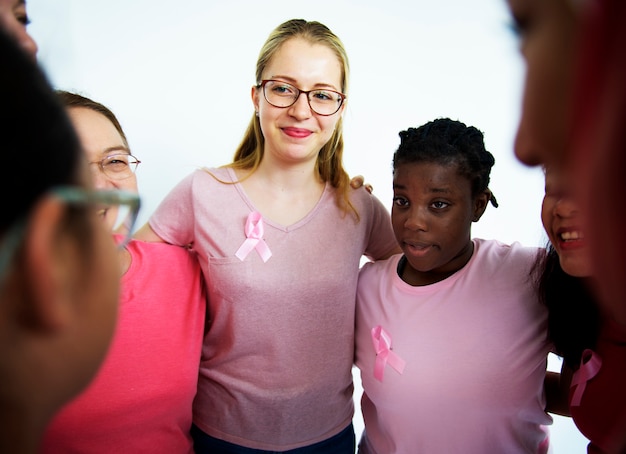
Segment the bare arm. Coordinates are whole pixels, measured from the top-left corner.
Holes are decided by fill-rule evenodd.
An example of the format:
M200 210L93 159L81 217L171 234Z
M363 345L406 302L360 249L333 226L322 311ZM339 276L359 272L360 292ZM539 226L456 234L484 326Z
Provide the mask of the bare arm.
M544 387L546 398L546 411L563 416L571 416L569 405L569 391L573 374L573 370L568 367L563 362L561 373L547 371L544 383Z

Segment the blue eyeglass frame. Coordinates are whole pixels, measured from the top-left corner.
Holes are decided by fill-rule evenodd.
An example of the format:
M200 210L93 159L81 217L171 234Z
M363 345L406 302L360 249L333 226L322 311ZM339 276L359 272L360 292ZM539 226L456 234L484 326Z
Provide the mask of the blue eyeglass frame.
M128 226L128 231L122 241L117 244L118 248L123 248L128 242L132 235L132 230L136 221L141 204L140 198L136 193L120 190L109 190L95 191L73 186L59 186L52 189L47 193L66 202L72 204L90 205L91 204L114 205L125 205L129 207L130 211L131 221ZM27 221L27 217L17 220L7 232L0 246L0 286L2 285L6 274L16 252L24 239Z

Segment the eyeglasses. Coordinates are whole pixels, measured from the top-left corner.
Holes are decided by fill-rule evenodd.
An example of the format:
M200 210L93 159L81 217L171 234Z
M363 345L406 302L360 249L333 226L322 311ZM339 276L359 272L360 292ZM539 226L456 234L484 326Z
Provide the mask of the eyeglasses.
M308 103L312 111L319 115L328 116L335 114L340 108L347 97L343 94L336 91L325 89L318 89L306 91L300 89L288 83L276 80L263 80L257 87L263 89L264 96L268 103L275 107L282 108L286 108L295 104L301 94L306 94Z
M61 199L69 204L90 206L95 208L97 215L110 221L109 223L114 233L119 232L121 237L117 243L119 249L123 248L128 242L132 235L132 230L136 221L140 207L140 199L137 194L120 190L90 191L79 187L67 186L62 186L51 189L50 194ZM17 250L21 244L25 235L27 220L24 218L19 220L9 229L0 245L0 286Z
M133 155L126 153L120 153L107 156L101 160L92 162L89 164L97 164L100 170L108 177L115 180L122 180L131 177L135 172L137 167L141 162Z

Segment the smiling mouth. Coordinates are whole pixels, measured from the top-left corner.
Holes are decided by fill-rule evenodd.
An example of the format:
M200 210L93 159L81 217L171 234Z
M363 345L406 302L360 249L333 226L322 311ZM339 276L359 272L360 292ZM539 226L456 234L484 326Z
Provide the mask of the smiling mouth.
M559 234L558 235L559 239L564 242L566 242L579 241L584 239L584 233L581 231L567 231Z
M287 135L291 137L302 138L309 137L307 136L311 135L311 131L310 131L306 129L289 127L286 127L282 129Z

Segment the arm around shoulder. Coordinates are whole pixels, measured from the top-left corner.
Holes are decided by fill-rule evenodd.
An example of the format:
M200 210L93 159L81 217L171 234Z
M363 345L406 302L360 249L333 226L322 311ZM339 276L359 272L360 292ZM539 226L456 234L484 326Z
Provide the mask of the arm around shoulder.
M133 237L135 239L148 242L165 242L161 237L157 235L149 224L150 223L146 223L140 228L136 231Z

